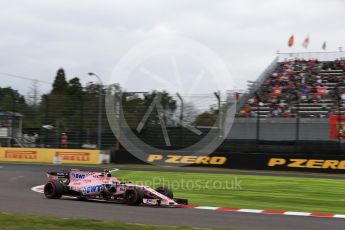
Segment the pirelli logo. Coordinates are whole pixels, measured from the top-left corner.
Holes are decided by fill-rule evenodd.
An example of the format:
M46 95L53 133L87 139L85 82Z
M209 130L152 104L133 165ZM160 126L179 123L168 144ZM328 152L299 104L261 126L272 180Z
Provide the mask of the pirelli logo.
M150 154L147 159L147 162L156 162L158 161L171 164L196 164L217 165L223 165L227 161L227 157L215 156L192 156L172 155L166 155L166 156L159 154Z
M10 159L23 159L36 160L37 158L37 153L36 151L20 150L5 150L5 158Z
M56 157L60 157L63 159L61 160L70 161L90 161L90 153L86 152L56 152Z
M271 167L284 166L290 168L299 168L320 169L339 169L344 170L345 168L345 160L333 160L313 159L293 159L275 158L271 158L268 163L268 166Z

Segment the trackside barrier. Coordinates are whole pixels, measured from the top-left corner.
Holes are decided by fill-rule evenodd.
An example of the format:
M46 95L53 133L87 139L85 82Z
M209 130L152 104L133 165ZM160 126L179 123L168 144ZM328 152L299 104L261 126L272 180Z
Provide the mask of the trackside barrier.
M126 151L122 151L114 153L110 162L118 164L157 164L165 166L179 166L189 164L188 166L201 167L210 167L234 169L259 170L293 171L312 172L336 173L345 174L345 155L315 155L309 154L275 154L253 153L219 153L215 152L208 156L197 155L181 153L182 154L168 153L153 153L146 156L146 163L134 157L133 155Z
M66 164L99 164L104 162L104 157L99 150L69 149L58 149L36 148L0 148L0 161L7 162L15 162L38 163L43 163Z

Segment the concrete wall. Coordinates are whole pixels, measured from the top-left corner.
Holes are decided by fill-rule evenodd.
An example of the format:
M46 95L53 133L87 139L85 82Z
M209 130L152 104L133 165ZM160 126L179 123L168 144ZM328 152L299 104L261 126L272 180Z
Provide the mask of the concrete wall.
M259 140L272 140L276 141L281 140L297 140L297 134L296 130L300 129L299 130L298 135L298 140L329 140L329 118L301 118L299 124L299 128L296 122L297 118L261 118L258 126L257 124L258 120L255 118L236 118L233 125L229 135L228 139L257 139L257 127L259 127Z

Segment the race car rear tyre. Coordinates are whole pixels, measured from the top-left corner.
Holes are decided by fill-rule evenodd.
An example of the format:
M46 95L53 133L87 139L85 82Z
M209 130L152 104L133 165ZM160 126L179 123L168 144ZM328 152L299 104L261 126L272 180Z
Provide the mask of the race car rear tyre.
M160 187L155 190L160 193L165 196L171 199L173 199L173 194L172 190L166 187Z
M44 193L47 198L52 199L59 199L63 195L64 189L63 185L60 182L56 181L49 181L44 187Z
M131 189L128 189L125 194L125 199L127 204L131 206L136 206L141 204L143 200L144 194L143 190L140 188L135 188Z

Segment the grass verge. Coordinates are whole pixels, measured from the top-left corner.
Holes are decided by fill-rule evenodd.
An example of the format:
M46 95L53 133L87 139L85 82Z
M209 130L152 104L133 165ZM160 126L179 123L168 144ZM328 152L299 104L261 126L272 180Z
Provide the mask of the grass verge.
M0 226L1 230L32 230L30 229L39 230L58 230L62 229L69 230L100 230L98 229L107 230L115 230L113 229L122 230L161 230L165 229L172 230L190 230L193 228L185 227L173 227L161 226L129 224L114 222L107 222L95 220L79 219L73 219L46 217L30 215L0 213Z
M175 172L137 171L120 170L112 173L123 181L130 181L136 184L145 184L154 187L162 185L169 187L173 190L175 197L183 198L187 198L190 204L199 205L242 208L265 209L296 211L319 212L345 214L345 181L337 179L297 178L293 177L237 175L229 174L218 174Z

